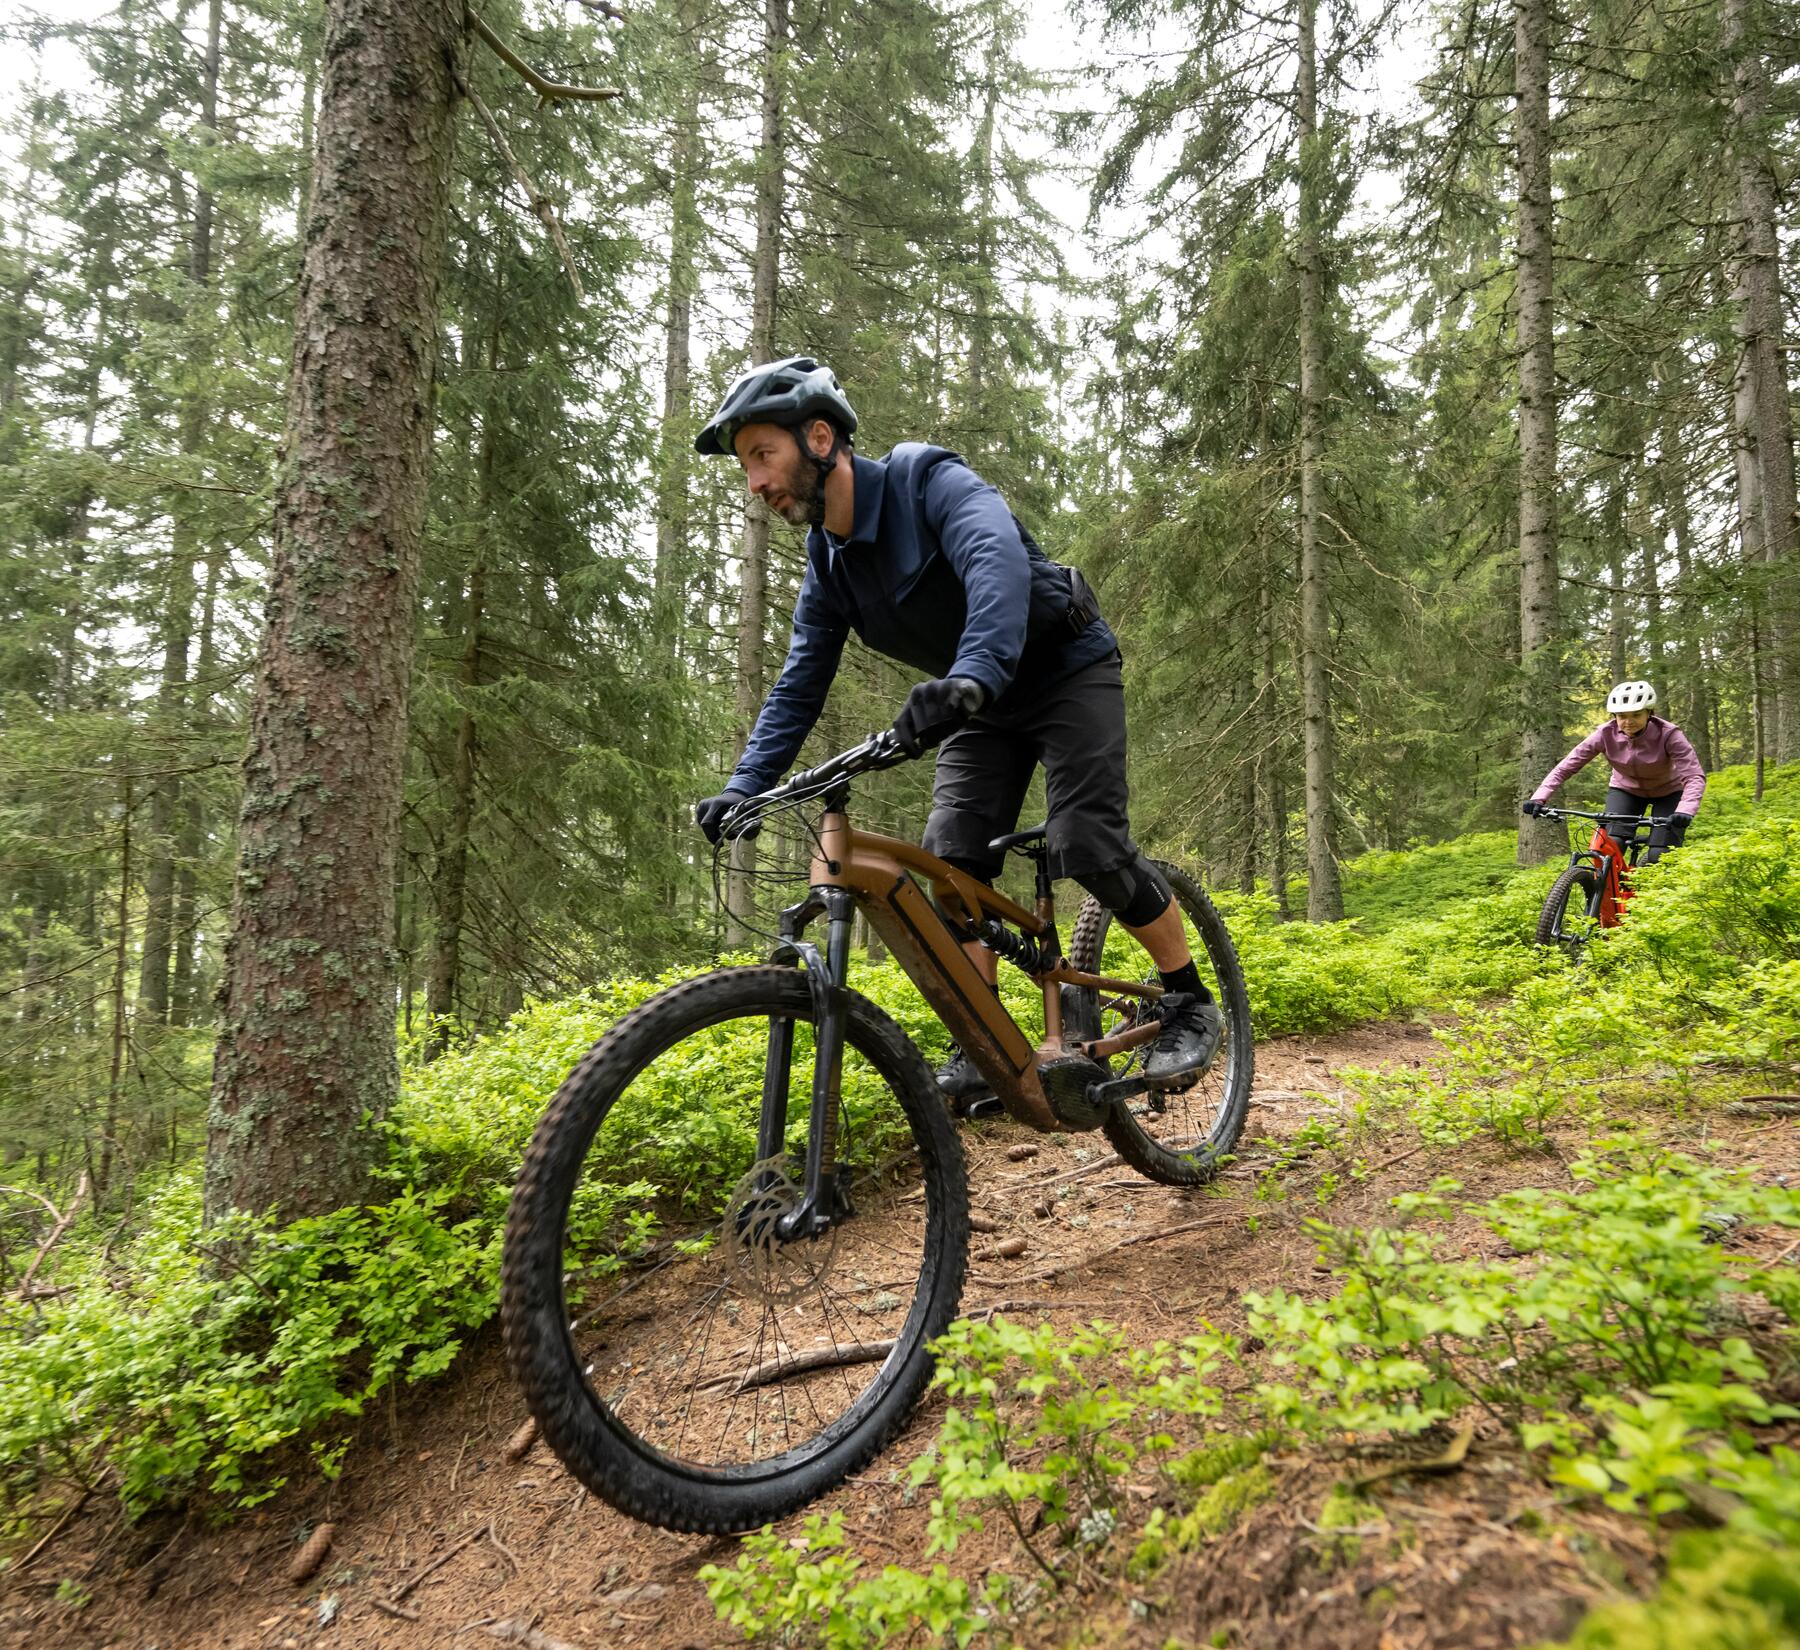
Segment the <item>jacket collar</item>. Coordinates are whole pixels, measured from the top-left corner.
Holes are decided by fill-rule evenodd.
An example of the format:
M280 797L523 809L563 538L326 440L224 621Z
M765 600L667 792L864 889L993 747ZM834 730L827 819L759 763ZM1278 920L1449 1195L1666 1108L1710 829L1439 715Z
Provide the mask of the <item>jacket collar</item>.
M886 463L852 454L854 491L852 531L846 540L836 542L821 528L814 529L817 538L825 546L829 566L835 566L838 544L874 543L878 532L886 488Z

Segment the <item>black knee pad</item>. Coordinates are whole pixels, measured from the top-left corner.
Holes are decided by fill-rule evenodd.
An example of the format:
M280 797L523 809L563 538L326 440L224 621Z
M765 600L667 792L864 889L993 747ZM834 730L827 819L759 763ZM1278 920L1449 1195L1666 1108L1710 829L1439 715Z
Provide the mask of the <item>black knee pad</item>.
M1126 925L1135 928L1144 927L1161 915L1169 906L1173 894L1161 874L1140 854L1133 861L1107 871L1077 876L1075 880Z

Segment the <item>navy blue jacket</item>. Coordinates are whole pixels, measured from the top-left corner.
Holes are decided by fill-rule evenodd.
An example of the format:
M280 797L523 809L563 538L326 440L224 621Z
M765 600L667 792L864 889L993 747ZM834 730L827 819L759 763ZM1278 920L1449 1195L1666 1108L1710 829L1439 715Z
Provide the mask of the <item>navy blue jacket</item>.
M1118 644L1106 623L1097 616L1078 631L1070 625L1070 571L1048 559L992 486L982 481L956 453L924 444L905 443L880 461L854 456L854 509L851 535L843 541L815 527L807 539L807 569L797 595L789 653L727 788L746 794L768 789L787 771L822 711L850 629L872 648L934 677L971 677L987 691L986 714L1003 718L1040 688L1110 656Z

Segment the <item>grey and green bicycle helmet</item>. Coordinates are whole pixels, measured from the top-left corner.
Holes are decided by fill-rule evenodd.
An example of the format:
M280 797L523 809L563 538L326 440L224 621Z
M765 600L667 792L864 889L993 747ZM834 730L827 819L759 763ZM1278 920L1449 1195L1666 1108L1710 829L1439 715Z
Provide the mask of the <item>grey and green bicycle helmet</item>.
M748 423L765 422L792 428L818 417L828 419L844 437L856 431L858 419L831 369L806 356L795 356L752 367L732 384L718 410L696 438L695 450L702 454L731 454L736 433Z

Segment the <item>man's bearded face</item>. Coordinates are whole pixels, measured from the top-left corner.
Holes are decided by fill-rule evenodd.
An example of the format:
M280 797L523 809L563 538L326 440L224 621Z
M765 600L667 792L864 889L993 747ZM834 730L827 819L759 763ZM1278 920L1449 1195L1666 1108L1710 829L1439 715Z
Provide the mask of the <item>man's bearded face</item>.
M739 431L733 446L744 470L749 490L789 524L801 528L819 524L823 515L823 481L816 463L801 448L797 432L771 424L752 424Z

